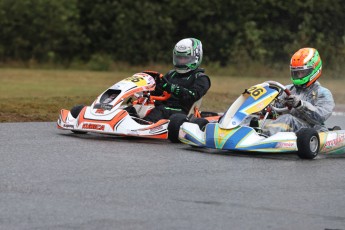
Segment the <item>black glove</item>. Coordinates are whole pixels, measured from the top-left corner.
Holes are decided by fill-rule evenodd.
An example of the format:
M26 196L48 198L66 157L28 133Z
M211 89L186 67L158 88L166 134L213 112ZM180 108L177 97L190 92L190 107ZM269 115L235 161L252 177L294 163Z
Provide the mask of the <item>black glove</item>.
M286 106L296 108L300 106L301 104L301 100L299 96L295 95L289 95L289 96L285 98L285 104Z
M179 85L170 83L171 82L165 82L162 86L162 88L163 90L169 92L167 93L171 93L177 96L180 94L181 88Z

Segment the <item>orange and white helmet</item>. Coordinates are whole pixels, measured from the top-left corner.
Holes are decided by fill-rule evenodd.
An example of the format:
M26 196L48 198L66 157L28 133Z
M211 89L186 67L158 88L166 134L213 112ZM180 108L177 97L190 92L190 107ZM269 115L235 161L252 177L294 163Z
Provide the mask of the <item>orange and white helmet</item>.
M299 50L292 56L290 66L291 75L291 79L294 85L298 87L302 87L306 88L313 84L321 75L322 69L322 61L319 54L317 50L313 48L303 48Z

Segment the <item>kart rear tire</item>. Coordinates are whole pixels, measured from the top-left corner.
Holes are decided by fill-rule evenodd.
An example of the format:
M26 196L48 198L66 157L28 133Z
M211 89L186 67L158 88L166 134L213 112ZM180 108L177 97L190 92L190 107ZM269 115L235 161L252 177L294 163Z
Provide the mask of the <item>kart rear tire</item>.
M77 105L73 107L70 111L71 115L75 118L77 118L79 115L81 111L85 106L83 105ZM81 131L71 130L73 133L78 134L85 134L88 132Z
M181 141L178 139L180 127L183 123L187 121L187 116L184 114L172 114L169 119L170 121L168 127L168 138L171 142L175 143L179 143Z
M215 116L219 116L219 114L215 112L204 111L203 110L200 114L202 118L207 117Z
M199 126L200 130L203 130L205 127L209 122L207 119L203 118L195 118L190 122L197 124Z
M73 107L70 111L71 115L75 118L77 118L79 115L81 111L85 106L83 105L77 105Z
M317 131L311 128L303 128L296 133L297 137L297 149L298 147L297 155L302 159L313 159L318 155L320 146L320 141L319 136Z

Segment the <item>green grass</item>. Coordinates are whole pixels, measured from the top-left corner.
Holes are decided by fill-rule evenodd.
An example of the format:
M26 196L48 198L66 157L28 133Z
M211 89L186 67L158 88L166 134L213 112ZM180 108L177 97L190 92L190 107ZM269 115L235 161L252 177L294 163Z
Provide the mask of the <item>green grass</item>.
M109 72L100 72L69 70L5 69L0 69L0 122L41 121L56 121L61 108L69 109L76 104L81 104L90 105L98 95L113 84L142 70L133 68L129 71ZM245 77L217 76L209 72L211 78L212 84L211 88L203 100L202 110L207 111L223 111L227 109L231 102L235 100L244 89L267 80L276 80L284 84L289 84L289 78L267 79L263 78ZM333 92L336 103L345 104L345 94L343 87L345 81L341 79L321 79L321 82ZM168 70L163 68L162 72Z

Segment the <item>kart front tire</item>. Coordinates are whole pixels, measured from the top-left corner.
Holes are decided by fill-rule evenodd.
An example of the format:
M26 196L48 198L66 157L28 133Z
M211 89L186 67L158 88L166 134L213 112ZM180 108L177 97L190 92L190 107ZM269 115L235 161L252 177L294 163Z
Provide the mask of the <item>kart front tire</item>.
M297 137L297 149L298 147L297 155L302 159L313 159L318 155L320 146L320 141L318 133L316 130L309 128L303 128L296 133Z
M83 131L70 130L74 133L77 134L87 134L87 132Z
M187 116L184 114L172 114L169 119L170 121L168 127L168 138L171 142L175 143L179 143L181 141L178 139L180 127L183 123L187 121Z
M83 105L77 105L73 107L70 111L71 115L75 118L77 118L79 115L81 111L85 106ZM88 132L81 131L71 130L73 133L78 134L85 134Z
M77 118L81 111L85 106L83 105L77 105L73 107L70 111L71 115L75 118Z

